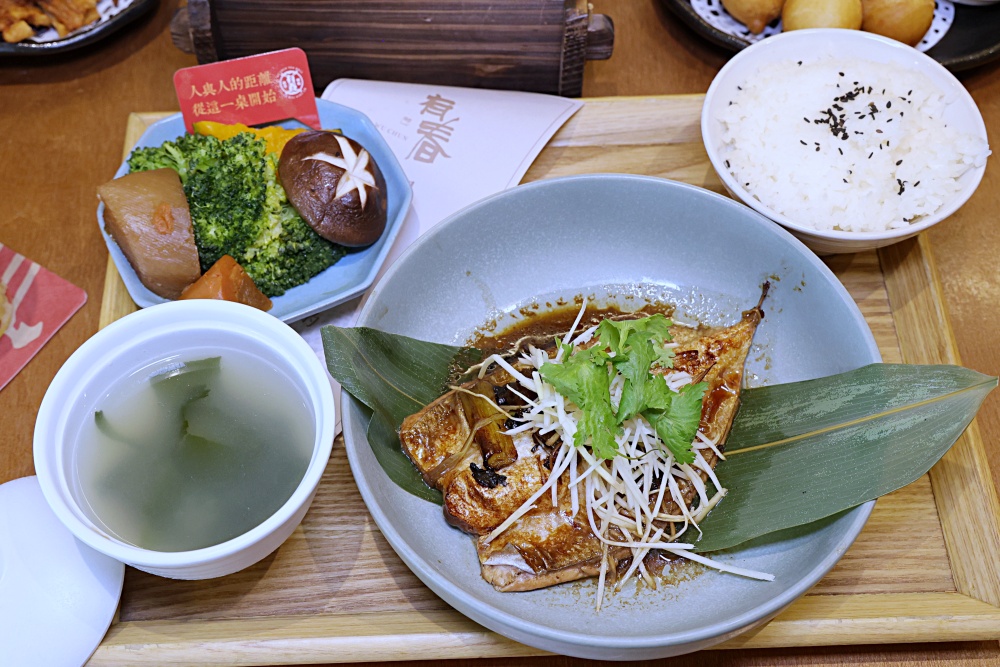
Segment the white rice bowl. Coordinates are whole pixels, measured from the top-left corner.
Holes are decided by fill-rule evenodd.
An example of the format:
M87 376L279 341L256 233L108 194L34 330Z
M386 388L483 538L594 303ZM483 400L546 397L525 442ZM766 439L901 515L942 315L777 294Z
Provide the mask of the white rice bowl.
M813 30L784 33L743 50L720 72L707 94L701 125L710 159L730 193L785 226L817 252L848 252L887 244L915 234L954 212L973 192L981 179L989 152L984 125L972 99L956 79L933 60L904 45L874 35L847 30Z

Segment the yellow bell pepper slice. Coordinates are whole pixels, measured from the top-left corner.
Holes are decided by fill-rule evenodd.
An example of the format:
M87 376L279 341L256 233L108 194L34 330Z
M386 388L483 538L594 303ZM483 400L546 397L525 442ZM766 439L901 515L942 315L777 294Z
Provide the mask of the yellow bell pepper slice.
M246 131L266 141L266 149L268 153L276 153L279 157L285 145L292 137L304 131L302 128L286 129L279 126L271 126L263 128L254 128L241 124L225 124L212 121L201 121L194 123L194 130L199 134L213 136L223 141L231 138Z

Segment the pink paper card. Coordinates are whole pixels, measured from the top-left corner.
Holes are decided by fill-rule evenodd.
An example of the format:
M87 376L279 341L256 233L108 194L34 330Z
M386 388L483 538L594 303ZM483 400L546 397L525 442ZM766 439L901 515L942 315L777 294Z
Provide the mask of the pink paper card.
M186 68L177 71L174 76L174 84L187 131L192 134L194 121L213 121L227 124L240 123L254 125L294 118L315 129L320 129L319 117L306 55L300 48L290 48L277 51Z
M0 244L0 390L8 383L88 299L84 291L23 256Z

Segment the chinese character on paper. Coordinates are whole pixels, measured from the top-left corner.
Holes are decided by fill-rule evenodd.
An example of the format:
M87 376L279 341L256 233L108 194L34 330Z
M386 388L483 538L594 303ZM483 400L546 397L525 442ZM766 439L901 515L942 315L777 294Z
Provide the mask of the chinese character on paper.
M426 100L421 105L420 115L430 115L436 117L442 122L446 121L446 114L454 108L455 102L436 94L432 95L428 95Z
M447 118L447 114L455 108L455 101L443 97L437 94L429 95L421 105L420 116L430 116L439 120L421 120L416 132L421 137L406 158L425 163L433 163L438 156L451 158L442 145L450 141L454 128L452 124L460 121L458 117Z

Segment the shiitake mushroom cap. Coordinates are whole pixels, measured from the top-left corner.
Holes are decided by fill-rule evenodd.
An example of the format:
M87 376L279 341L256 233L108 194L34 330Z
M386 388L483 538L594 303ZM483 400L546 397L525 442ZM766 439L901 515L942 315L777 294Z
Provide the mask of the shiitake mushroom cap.
M284 146L279 160L278 175L292 206L319 235L333 242L350 247L362 247L374 243L384 231L387 219L387 196L385 180L375 161L359 143L342 135L327 131L308 131L296 135ZM345 166L358 165L354 186L337 197L338 185L347 172L343 167L326 161L331 160ZM345 142L350 148L347 156L341 142ZM361 182L361 179L372 181L373 185ZM359 189L366 189L363 199Z

